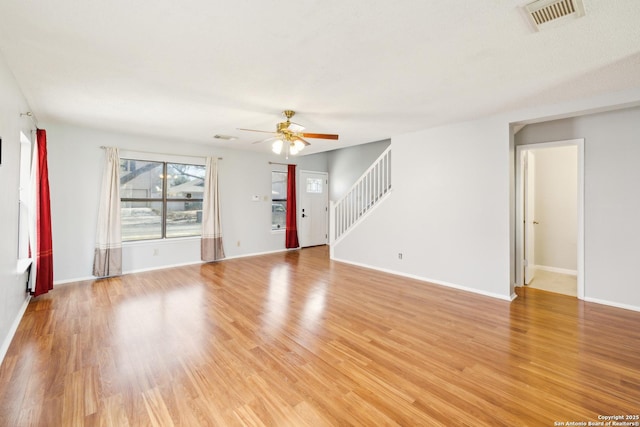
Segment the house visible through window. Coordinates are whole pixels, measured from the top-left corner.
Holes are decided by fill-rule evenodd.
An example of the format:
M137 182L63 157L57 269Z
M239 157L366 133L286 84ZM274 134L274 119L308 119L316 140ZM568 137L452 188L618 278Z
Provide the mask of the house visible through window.
M123 241L128 241L195 236L201 235L202 209L204 186L205 166L197 165L150 161L122 158L120 164L121 228Z
M286 229L286 216L287 194L287 172L272 171L272 230Z

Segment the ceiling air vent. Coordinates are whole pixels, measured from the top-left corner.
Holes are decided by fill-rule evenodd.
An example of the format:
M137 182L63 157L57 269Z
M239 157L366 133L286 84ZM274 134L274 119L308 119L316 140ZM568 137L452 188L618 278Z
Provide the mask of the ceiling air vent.
M585 15L584 8L582 0L539 0L527 5L526 9L536 29L540 29L544 28L549 24L561 20L566 17L578 18Z

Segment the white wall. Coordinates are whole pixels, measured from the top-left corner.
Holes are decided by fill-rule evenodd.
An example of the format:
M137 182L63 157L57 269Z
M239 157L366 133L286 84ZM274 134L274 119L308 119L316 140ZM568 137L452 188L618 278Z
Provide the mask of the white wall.
M56 283L92 278L92 271L98 201L104 156L101 146L116 146L129 151L149 151L159 153L178 153L182 155L201 156L213 155L224 158L219 164L219 174L223 236L226 255L232 257L280 250L284 250L284 232L271 232L271 170L282 170L283 166L269 165L268 161L284 162L284 158L273 155L230 149L221 149L185 142L106 132L60 124L48 124L47 129L48 135L54 254L54 279ZM200 242L198 238L173 240L125 243L123 250L123 271L127 272L200 262ZM327 172L326 154L316 154L289 159L301 169ZM167 160L184 161L184 157L166 156ZM251 195L261 195L260 202L251 202ZM152 255L157 248L158 255Z
M334 247L334 255L337 259L462 288L504 299L510 299L509 277L510 267L509 227L509 130L503 121L494 118L455 124L399 136L392 138L393 191L389 199L372 212L365 220ZM403 260L398 259L398 252L403 254Z
M328 169L330 176L329 199L333 201L337 201L346 194L351 187L382 153L390 144L391 140L385 140L349 147L327 152L327 157Z
M640 257L640 223L637 216L640 211L640 193L637 186L640 181L640 169L637 164L640 157L640 108L636 107L528 125L516 135L516 144L525 144L579 138L585 138L585 186L584 190L585 218L585 299L640 310L640 289L636 265Z
M26 292L26 275L17 273L18 241L18 219L20 144L20 131L30 136L30 131L34 128L30 119L26 117L20 117L20 113L27 112L29 108L2 56L0 54L0 138L2 138L2 162L0 166L0 324L0 363L5 355L20 318L28 300L28 296Z
M535 156L535 219L538 223L535 227L535 262L537 266L549 267L576 272L577 268L577 146L567 146L534 150Z

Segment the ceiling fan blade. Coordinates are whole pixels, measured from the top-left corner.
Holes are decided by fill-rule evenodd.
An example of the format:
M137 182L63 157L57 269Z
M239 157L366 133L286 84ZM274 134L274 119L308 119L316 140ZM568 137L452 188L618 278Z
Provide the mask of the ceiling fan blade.
M299 137L297 139L301 141L305 146L307 146L312 145L309 142Z
M305 128L305 127L297 123L291 122L290 123L287 129L293 132L302 132Z
M263 143L266 142L274 141L279 138L277 136L275 137L271 137L264 139L258 140L251 143L253 144Z
M271 131L267 131L251 129L241 128L237 128L238 130L245 131L257 132L266 133L275 134L276 132Z
M305 138L309 138L328 139L335 140L339 139L339 135L333 134L308 133L304 132L299 134Z

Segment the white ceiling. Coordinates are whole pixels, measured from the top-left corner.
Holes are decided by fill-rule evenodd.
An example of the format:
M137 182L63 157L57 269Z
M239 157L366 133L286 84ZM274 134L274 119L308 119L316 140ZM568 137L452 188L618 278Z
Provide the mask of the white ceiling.
M280 111L291 108L299 112L293 120L313 132L340 133L340 141L312 140L307 153L374 141L444 123L469 119L508 110L561 101L640 86L640 0L584 0L587 15L558 27L535 33L522 10L526 0L357 0L261 0L214 1L210 0L22 0L0 2L0 49L40 123L60 122L128 133L143 134L244 149L269 150L268 144L250 144L262 135L238 131L238 127L272 130L282 118ZM240 137L232 142L213 139L215 133Z

